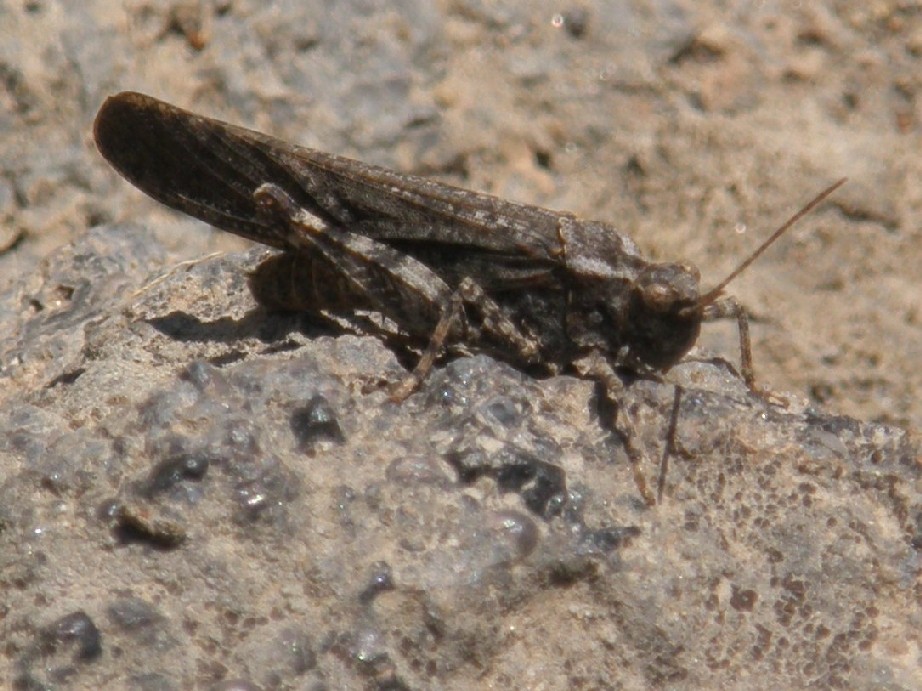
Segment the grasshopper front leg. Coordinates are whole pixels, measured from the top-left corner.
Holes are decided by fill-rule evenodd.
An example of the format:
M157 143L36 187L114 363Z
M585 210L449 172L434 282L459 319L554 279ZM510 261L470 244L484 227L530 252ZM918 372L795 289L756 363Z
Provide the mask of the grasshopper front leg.
M761 390L756 386L752 358L752 353L748 317L744 307L733 297L726 297L704 307L701 321L711 321L723 319L736 319L740 343L740 356L741 376L751 392L762 394Z

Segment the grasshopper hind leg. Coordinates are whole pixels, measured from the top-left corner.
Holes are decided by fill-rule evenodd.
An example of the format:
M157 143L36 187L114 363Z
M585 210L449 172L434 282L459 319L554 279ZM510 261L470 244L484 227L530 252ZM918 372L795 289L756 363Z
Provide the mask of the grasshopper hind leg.
M541 361L539 340L529 333L472 278L464 277L454 287L427 264L386 244L343 228L333 226L302 208L281 188L271 183L264 183L254 191L254 200L264 225L289 245L289 250L261 266L250 278L251 290L262 305L292 311L343 315L351 321L357 311L368 310L391 320L408 340L414 340L423 353L412 372L391 390L391 398L398 401L406 398L427 378L435 362L448 345L457 342L482 346L511 355L508 359L518 364L535 364Z

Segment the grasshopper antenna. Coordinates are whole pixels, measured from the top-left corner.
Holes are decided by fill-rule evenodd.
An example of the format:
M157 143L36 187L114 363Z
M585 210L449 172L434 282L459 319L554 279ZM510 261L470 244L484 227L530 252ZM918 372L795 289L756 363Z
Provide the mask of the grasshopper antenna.
M704 307L713 303L721 296L726 286L745 270L769 248L775 241L797 222L847 181L845 176L825 189L793 215L766 240L744 261L721 282L714 288L701 297L699 301L699 307Z

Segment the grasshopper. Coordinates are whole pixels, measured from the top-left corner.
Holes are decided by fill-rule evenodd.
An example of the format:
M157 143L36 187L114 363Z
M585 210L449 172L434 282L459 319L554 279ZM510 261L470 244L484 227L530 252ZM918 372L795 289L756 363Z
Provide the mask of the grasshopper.
M570 371L600 381L611 399L622 386L618 368L651 375L667 371L684 357L697 340L703 322L727 317L738 320L742 376L751 390L755 388L746 312L724 289L790 227L845 182L843 178L825 189L782 225L731 274L711 290L701 293L699 270L685 263L656 263L644 258L633 241L607 223L582 220L571 214L513 202L288 143L264 134L205 117L139 93L125 91L106 100L95 119L94 136L99 151L127 180L158 201L237 235L284 251L250 277L252 290L264 305L351 320L356 310L376 312L396 324L400 337L421 355L411 374L390 389L394 400L405 399L423 382L440 355L447 350L488 353L527 372L549 375Z

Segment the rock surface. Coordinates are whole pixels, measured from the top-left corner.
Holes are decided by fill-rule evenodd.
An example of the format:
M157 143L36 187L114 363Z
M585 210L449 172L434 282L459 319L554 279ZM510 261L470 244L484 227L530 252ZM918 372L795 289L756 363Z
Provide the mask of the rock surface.
M921 508L918 445L906 430L920 421L918 351L919 176L921 17L900 3L738 3L588 3L534 10L534 3L304 2L119 3L99 0L73 10L67 2L0 3L4 73L0 217L8 246L0 260L0 675L16 688L638 688L919 687ZM732 328L708 328L703 347L661 382L633 381L617 396L617 412L590 382L566 376L538 381L481 355L447 362L403 405L390 403L383 386L405 372L382 342L327 330L304 317L267 314L250 297L245 276L268 254L228 238L150 204L108 170L92 150L88 127L103 96L130 87L308 145L623 224L653 256L689 259L708 277L722 276L761 238L729 236L727 228L771 225L826 182L847 173L851 183L740 280L733 291L755 314L757 374L787 394L754 398L719 357L734 353ZM643 501L655 491L676 383L684 387L662 502ZM628 428L639 455L630 461L618 431Z

